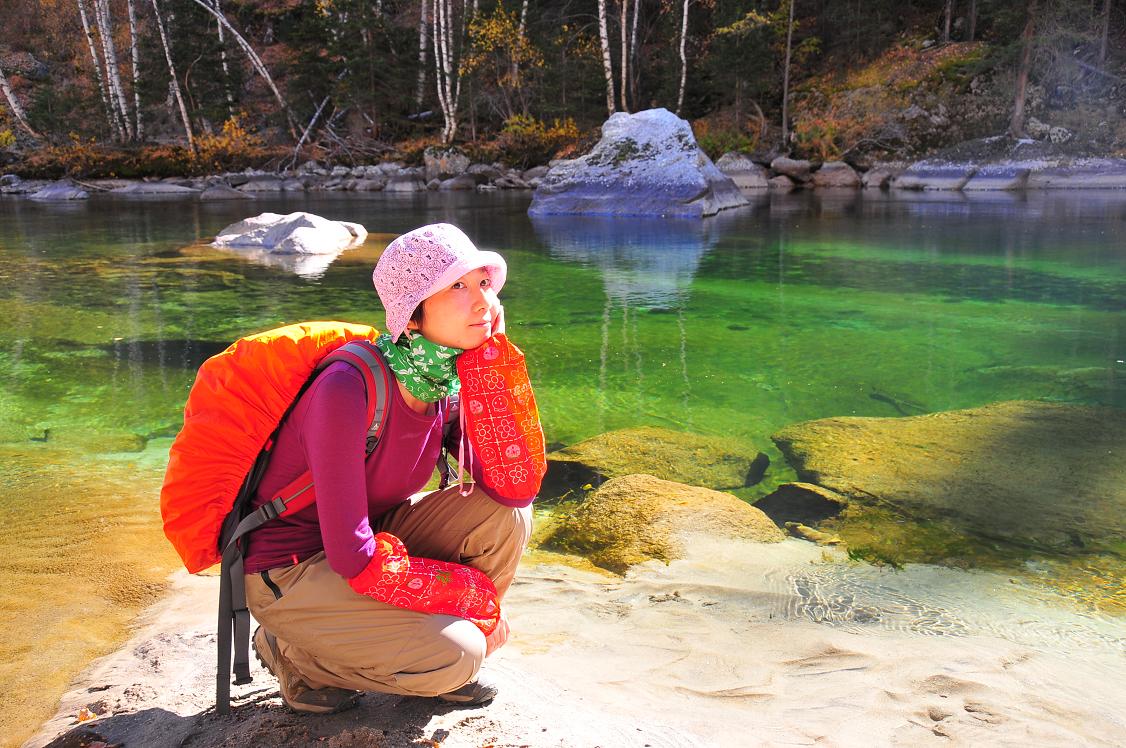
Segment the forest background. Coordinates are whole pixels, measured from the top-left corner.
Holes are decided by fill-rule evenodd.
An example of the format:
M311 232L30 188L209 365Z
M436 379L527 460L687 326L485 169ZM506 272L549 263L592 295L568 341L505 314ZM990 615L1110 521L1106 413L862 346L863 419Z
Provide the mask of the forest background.
M0 167L30 176L165 176L209 173L250 167L280 169L311 159L347 166L393 160L418 164L426 147L456 145L476 160L525 167L581 153L598 140L598 127L612 112L664 107L691 121L701 146L712 158L736 150L767 161L777 154L856 163L915 158L974 139L998 135L1039 138L1064 153L1118 155L1126 151L1126 81L1120 42L1126 27L1126 2L1107 0L506 0L1 0L0 16Z

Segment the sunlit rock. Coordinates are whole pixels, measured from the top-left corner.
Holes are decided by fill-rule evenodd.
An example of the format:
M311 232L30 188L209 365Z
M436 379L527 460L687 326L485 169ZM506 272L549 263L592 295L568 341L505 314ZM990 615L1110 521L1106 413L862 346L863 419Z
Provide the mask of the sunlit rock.
M680 432L656 427L643 427L612 431L548 454L549 467L542 494L545 498L554 498L587 484L598 484L606 480L634 473L646 473L662 479L717 489L734 489L756 484L761 480L769 464L768 456L751 447L745 447L733 439Z
M738 538L758 542L779 542L785 537L777 526L761 511L729 494L659 479L651 475L633 474L611 480L587 497L579 507L562 519L544 544L547 548L586 556L596 565L623 574L630 566L653 559L668 562L684 555L687 541L684 537L685 532L706 534L710 537Z
M615 113L602 126L602 138L590 153L572 160L555 162L536 189L529 215L575 214L633 216L698 217L749 204L738 188L698 147L689 123L664 109L653 109L632 114Z
M228 226L217 235L212 246L236 249L249 258L308 277L320 275L344 249L364 242L367 233L363 226L354 223L334 221L304 212L297 212L286 215L265 213Z

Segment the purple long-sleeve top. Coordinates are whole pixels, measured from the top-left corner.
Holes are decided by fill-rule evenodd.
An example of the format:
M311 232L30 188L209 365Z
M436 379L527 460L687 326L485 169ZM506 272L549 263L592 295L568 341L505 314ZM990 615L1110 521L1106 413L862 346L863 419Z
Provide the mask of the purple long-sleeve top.
M250 534L244 557L246 574L299 563L324 549L330 567L344 578L356 577L366 566L376 550L371 522L422 489L431 477L441 450L448 400L440 400L425 414L419 414L409 407L393 382L380 443L365 461L366 421L366 388L361 374L348 363L336 362L319 375L299 400L278 433L272 457L252 504L255 508L277 496L279 491L306 471L311 471L317 495L316 503L292 515L275 519ZM525 507L531 500L514 500L488 492L494 500L506 506ZM451 451L456 456L460 430L455 422L450 435Z

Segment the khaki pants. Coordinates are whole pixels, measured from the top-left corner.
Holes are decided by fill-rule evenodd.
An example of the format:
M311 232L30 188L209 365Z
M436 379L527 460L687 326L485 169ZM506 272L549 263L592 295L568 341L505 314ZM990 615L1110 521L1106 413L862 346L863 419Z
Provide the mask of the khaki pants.
M485 657L485 636L469 621L452 616L424 614L395 607L356 593L345 580L330 569L323 552L296 565L245 576L247 604L256 620L277 638L280 653L312 688L334 687L417 696L433 696L451 691L473 680ZM477 488L463 498L456 486L405 502L383 516L372 528L399 536L411 555L465 564L484 572L493 581L501 598L511 583L531 530L531 507L518 509L501 506Z

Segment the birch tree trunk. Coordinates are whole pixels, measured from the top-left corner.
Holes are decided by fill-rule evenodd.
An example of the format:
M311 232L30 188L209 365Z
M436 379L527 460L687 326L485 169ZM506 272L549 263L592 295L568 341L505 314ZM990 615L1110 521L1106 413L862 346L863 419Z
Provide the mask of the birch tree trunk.
M433 31L435 55L435 65L438 94L444 117L443 142L450 143L456 135L458 125L457 116L460 93L460 77L455 56L458 46L455 42L452 30L458 27L456 20L450 17L453 11L450 0L434 0L433 11Z
M27 120L26 115L23 109L11 88L6 77L1 67L0 70L0 89L8 103L9 108L13 115L21 126L31 135L36 138L40 137L38 133L31 127Z
M224 76L224 89L227 102L228 112L229 117L235 118L235 106L234 99L231 87L231 82L229 66L225 43L225 35L223 25L217 22L217 34L220 47L220 54L221 64ZM220 0L211 0L215 11L221 14Z
M76 0L83 29L87 40L87 44L94 66L96 80L106 113L107 119L116 139L120 141L124 139L122 126L118 118L116 108L112 106L107 91L99 57L96 50L93 33L91 29L86 11L84 0Z
M134 136L137 141L142 141L144 136L141 110L140 87L140 77L139 48L137 42L137 25L135 4L134 0L127 0L127 11L130 33L130 49L131 55L135 119Z
M427 34L429 26L428 11L431 0L421 0L420 5L419 38L419 68L415 98L416 110L420 111L423 103L427 63Z
M1103 5L1102 22L1099 59L1100 65L1105 64L1107 58L1109 29L1111 5L1111 0L1104 0Z
M518 38L521 42L524 40L526 31L526 22L528 6L528 0L523 0L522 4L518 30ZM510 68L510 77L513 88L516 88L519 74L519 64L518 57L514 55ZM525 114L527 107L524 106Z
M1031 65L1035 34L1035 23L1037 12L1037 0L1029 0L1027 10L1027 19L1022 35L1022 50L1017 74L1016 89L1013 112L1010 121L1008 132L1014 138L1022 137L1024 128L1026 96Z
M123 126L127 139L133 140L133 130L121 80L114 40L108 0L94 0L95 14L97 22L107 69L107 80L111 97L118 108Z
M950 43L951 22L952 23L953 0L945 0L944 13L943 43Z
M784 152L789 153L788 142L789 138L788 125L788 92L792 51L792 40L794 21L795 4L796 0L789 0L790 5L788 16L783 81L782 108L782 142L781 147Z
M174 66L160 9L158 5L158 0L150 0L154 11L155 20L158 30L170 76L170 84L181 115L188 143L189 150L195 151L194 139L187 111L181 92Z
M292 112L273 80L261 59L245 39L229 22L221 11L217 10L202 0L191 0L197 5L202 8L216 18L222 26L226 28L244 52L257 72L267 84L286 117L291 135L296 141L298 136L297 131L297 124Z
M686 85L687 60L686 57L686 41L689 5L690 0L684 0L682 14L682 25L679 49L681 64L681 72L678 96L677 102L676 113L679 117L682 108Z
M638 23L640 12L641 0L635 0L634 5L634 12L631 31L630 50L630 93L636 106L639 99L639 78L637 62L637 41Z
M620 0L620 55L621 61L619 73L620 81L619 99L622 111L630 112L627 99L628 77L629 62L628 58L629 0Z
M606 0L598 0L599 26L601 47L607 90L607 103L608 115L615 114L615 100L614 83L607 24Z

